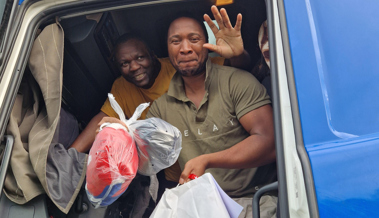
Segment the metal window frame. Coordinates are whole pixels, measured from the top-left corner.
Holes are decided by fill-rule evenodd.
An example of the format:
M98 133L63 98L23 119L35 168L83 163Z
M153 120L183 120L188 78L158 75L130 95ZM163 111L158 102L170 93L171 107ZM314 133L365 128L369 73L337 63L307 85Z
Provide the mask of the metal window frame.
M296 148L302 167L309 209L310 217L315 218L319 217L318 207L314 183L312 171L309 158L304 146L300 117L295 81L292 62L285 10L283 0L277 0L283 48L286 70L288 87L289 89L290 101L295 132ZM272 79L274 116L277 150L278 179L279 183L279 193L280 217L289 217L288 206L288 196L286 186L286 176L284 166L283 139L281 133L282 127L280 117L280 103L278 86L277 61L274 55L277 49L274 38L275 34L273 15L275 8L273 8L273 0L266 0L269 35L270 51L270 62L272 66L271 71Z

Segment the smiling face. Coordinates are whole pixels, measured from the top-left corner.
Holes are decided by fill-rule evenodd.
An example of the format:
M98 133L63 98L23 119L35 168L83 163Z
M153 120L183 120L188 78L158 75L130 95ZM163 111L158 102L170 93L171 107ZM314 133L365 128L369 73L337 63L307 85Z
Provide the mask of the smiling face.
M153 61L144 43L136 39L131 39L127 41L118 45L116 49L115 56L115 60L119 70L124 78L128 81L134 84L138 87L145 88L150 88L154 82L154 72Z
M185 17L181 17L173 21L170 26L168 30L168 34L167 41L169 57L172 64L177 71L183 76L192 76L200 74L205 72L205 67L206 61L208 57L208 50L202 47L205 42L206 44L206 38L203 30L199 23L194 19Z

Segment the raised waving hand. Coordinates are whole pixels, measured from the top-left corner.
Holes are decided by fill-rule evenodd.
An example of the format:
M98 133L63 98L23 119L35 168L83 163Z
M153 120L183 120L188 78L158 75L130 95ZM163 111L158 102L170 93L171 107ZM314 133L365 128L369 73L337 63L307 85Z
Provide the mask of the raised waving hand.
M219 27L219 28L213 23L210 17L206 14L204 15L204 19L207 23L211 29L215 36L216 40L216 46L208 43L204 44L204 47L219 54L221 56L228 59L241 55L244 51L244 47L242 38L241 33L242 15L238 13L236 23L234 27L232 26L228 15L225 9L223 8L219 11L216 6L212 6L211 10L216 21Z

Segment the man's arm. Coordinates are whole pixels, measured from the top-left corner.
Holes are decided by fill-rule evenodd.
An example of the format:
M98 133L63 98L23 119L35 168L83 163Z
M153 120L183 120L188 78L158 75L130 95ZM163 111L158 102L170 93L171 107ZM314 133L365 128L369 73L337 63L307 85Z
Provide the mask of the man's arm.
M211 29L215 36L216 40L216 46L208 43L204 44L204 47L208 49L217 53L226 59L225 65L231 66L249 71L251 70L251 62L250 57L248 53L244 48L243 42L241 34L242 15L240 14L237 15L237 19L235 27L232 26L226 10L223 7L219 12L216 6L212 6L211 9L214 17L218 24L219 28L213 23L210 17L206 14L204 15L204 19L207 23Z
M204 173L207 168L228 168L233 169L258 167L275 161L276 157L275 148L272 109L270 105L265 105L249 112L240 118L240 122L246 131L250 133L249 137L228 149L214 153L201 155L187 162L181 175L179 183L183 184L183 183L188 181L188 175L193 174L200 176Z
M85 152L89 151L95 139L96 135L96 131L98 127L98 124L102 119L103 118L108 116L103 112L99 112L98 114L94 116L86 127L73 143L70 147L70 148L74 148L79 152Z
M251 61L250 56L246 50L244 50L242 54L238 56L230 58L231 59L225 59L224 65L227 66L229 66L245 70L249 72L250 71L252 67L251 66Z

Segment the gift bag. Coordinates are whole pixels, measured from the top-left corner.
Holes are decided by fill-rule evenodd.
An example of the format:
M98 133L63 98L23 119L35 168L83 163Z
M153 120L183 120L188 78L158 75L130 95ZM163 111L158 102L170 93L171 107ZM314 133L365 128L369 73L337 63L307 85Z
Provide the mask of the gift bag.
M177 128L159 118L148 118L150 119L141 120L131 123L129 127L133 133L133 137L136 142L139 158L138 172L143 175L148 176L155 175L161 170L169 167L175 163L180 153L182 140L181 133Z
M116 123L105 123L100 128L89 154L86 176L86 184L85 188L88 198L95 207L106 206L111 204L123 194L133 179L136 175L138 167L138 155L135 142L128 130L123 125ZM110 93L109 97L112 107L118 114L121 121L125 122L127 125L137 120L143 111L147 108L149 104L141 104L136 110L131 119L127 120L126 119L122 110Z
M166 190L157 206L150 217L151 218L160 218L162 217L169 218L237 218L243 209L243 207L241 206L228 196L219 186L210 173L207 173L200 177L175 188L167 189Z

